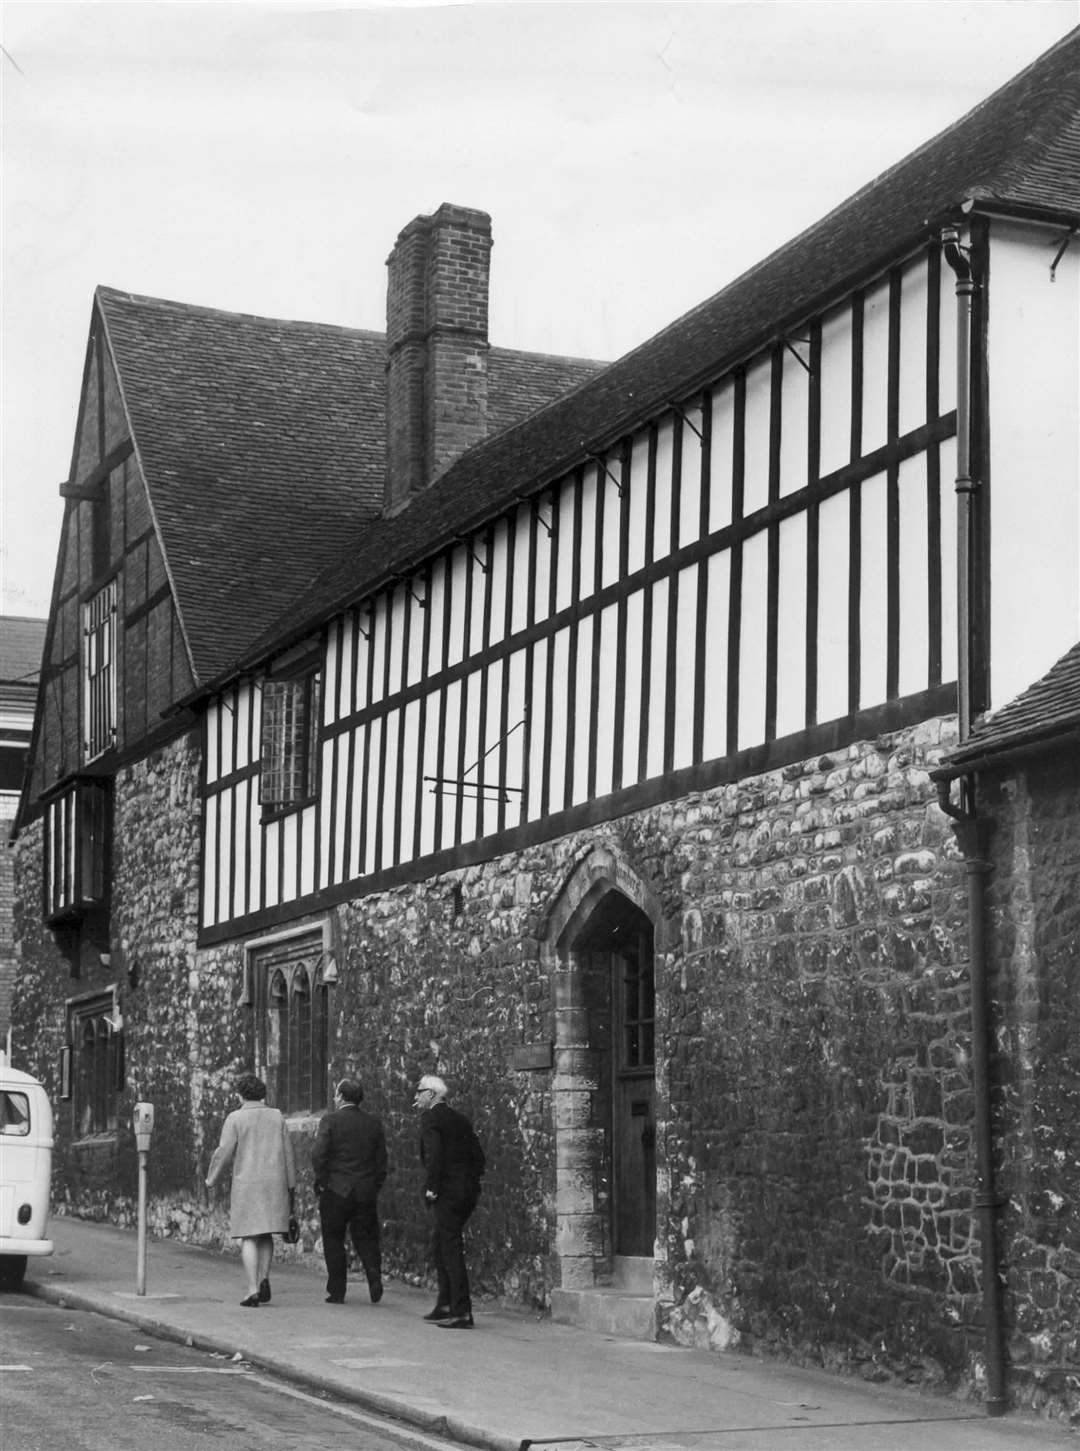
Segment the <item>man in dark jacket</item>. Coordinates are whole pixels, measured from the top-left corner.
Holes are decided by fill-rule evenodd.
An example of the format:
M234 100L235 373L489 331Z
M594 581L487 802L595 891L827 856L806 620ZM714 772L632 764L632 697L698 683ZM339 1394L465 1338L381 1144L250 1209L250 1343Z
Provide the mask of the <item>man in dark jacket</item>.
M447 1086L441 1078L427 1074L419 1079L414 1105L420 1112L420 1156L424 1171L424 1196L432 1223L432 1253L438 1278L438 1299L435 1308L424 1317L443 1328L464 1329L474 1327L462 1231L478 1200L486 1159L469 1119L446 1103Z
M387 1154L384 1130L379 1120L359 1107L364 1095L360 1082L347 1078L340 1081L335 1089L335 1110L322 1118L311 1154L327 1270L326 1303L343 1304L347 1282L346 1235L348 1231L365 1272L372 1304L382 1299L381 1254L377 1198L387 1174Z

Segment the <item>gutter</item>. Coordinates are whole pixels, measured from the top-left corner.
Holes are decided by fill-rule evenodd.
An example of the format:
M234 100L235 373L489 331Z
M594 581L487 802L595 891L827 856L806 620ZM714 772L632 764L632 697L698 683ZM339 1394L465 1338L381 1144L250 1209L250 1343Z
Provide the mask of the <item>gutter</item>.
M940 807L953 821L953 830L964 859L967 882L971 1010L973 1112L976 1153L976 1181L974 1201L980 1232L987 1415L1000 1416L1006 1412L1003 1318L998 1256L996 1211L999 1203L995 1178L990 1072L990 1001L985 940L986 878L990 870L988 847L993 822L976 817L973 767L968 764L955 773L935 772ZM958 713L961 744L970 736L974 682L972 600L976 595L974 573L974 499L980 485L971 475L972 412L972 303L980 288L973 271L971 247L962 241L960 228L954 225L941 229L943 256L956 277L957 319L957 561ZM951 780L959 778L959 805L951 801Z

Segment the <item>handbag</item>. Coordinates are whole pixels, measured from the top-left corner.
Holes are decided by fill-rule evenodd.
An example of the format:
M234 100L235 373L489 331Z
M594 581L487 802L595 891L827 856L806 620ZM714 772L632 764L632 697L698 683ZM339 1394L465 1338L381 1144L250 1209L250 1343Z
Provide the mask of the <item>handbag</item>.
M287 1229L283 1234L283 1241L288 1244L296 1244L300 1238L300 1228L298 1220L295 1215L290 1215Z

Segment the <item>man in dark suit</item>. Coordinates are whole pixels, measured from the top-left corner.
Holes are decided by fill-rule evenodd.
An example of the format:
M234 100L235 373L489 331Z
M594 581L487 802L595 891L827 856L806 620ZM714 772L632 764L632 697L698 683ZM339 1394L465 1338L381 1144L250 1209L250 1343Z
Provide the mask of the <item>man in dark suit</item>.
M420 1156L424 1171L424 1196L432 1223L432 1252L438 1279L438 1304L424 1318L444 1328L459 1329L473 1328L471 1298L463 1244L463 1229L478 1201L486 1159L469 1119L446 1103L448 1089L443 1079L427 1074L419 1079L414 1105L420 1112Z
M321 1119L312 1152L312 1159L327 1270L326 1303L344 1303L347 1280L346 1237L349 1233L365 1272L372 1304L382 1299L381 1253L377 1198L387 1174L387 1155L384 1129L377 1118L360 1108L364 1095L360 1082L348 1078L340 1080L335 1091L335 1109Z

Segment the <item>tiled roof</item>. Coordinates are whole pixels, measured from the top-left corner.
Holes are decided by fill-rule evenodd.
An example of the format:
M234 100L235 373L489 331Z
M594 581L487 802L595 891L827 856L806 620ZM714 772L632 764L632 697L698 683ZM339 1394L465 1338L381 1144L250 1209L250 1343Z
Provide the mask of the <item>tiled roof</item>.
M381 506L385 457L385 351L383 334L317 324L255 317L133 295L102 287L96 292L199 679L205 680L225 670L268 624L296 604L345 539L356 540ZM506 427L597 371L601 364L492 349L488 368L492 427Z
M999 710L976 721L965 743L951 753L943 774L958 775L972 762L987 756L1003 755L1019 747L1025 747L1072 730L1080 730L1080 642L1069 650L1044 676Z
M308 626L419 561L520 494L542 486L583 461L587 451L615 441L630 428L715 377L935 230L969 199L984 207L1080 221L1080 30L1075 30L1002 89L705 303L537 415L470 450L394 520L375 523L354 540L309 592L301 615ZM294 616L258 642L251 658L290 627Z
M20 616L0 615L0 692L7 696L24 693L35 696L43 654L47 625L47 620Z

